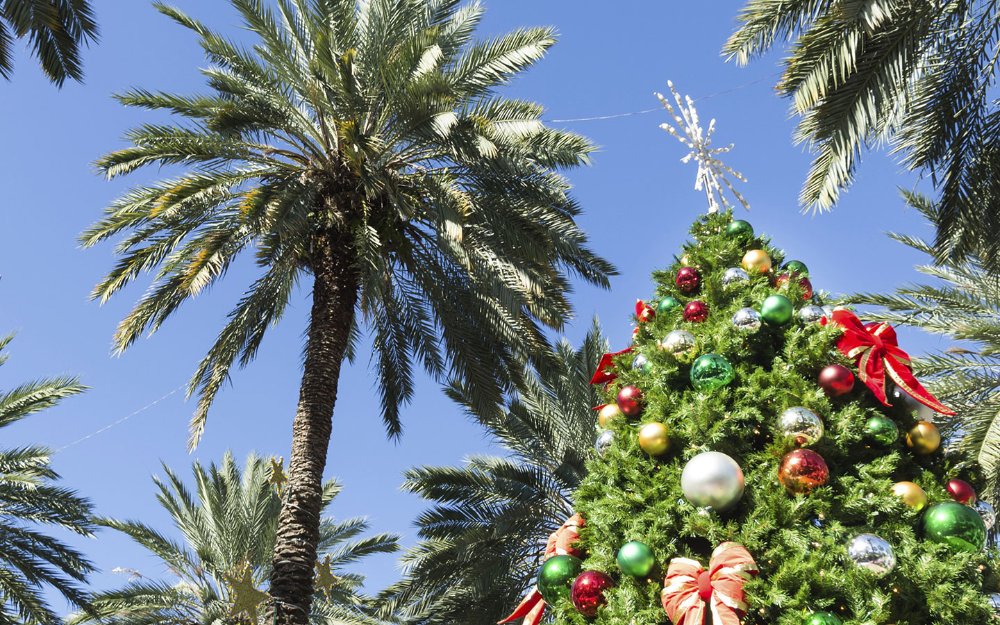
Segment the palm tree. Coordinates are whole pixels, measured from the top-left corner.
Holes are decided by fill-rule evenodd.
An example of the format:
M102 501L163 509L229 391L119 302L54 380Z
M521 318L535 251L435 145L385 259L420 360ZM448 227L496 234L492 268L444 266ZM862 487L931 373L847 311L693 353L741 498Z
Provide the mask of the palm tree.
M462 467L418 467L407 472L404 489L434 502L417 520L421 541L403 556L405 578L382 593L385 612L395 612L404 622L416 625L459 623L466 625L492 625L511 611L534 580L548 535L574 513L570 497L585 474L584 462L592 450L596 432L594 407L599 398L589 380L607 346L596 323L577 350L563 340L552 353L559 365L543 372L526 371L523 386L503 407L483 412L464 386L452 383L447 393L469 413L508 454L504 456L475 456Z
M43 532L43 528L59 528L84 536L92 536L91 503L71 491L56 485L59 476L51 467L49 450L37 445L0 450L0 598L0 625L54 625L62 622L49 604L48 590L54 589L74 606L87 606L87 596L81 585L94 567L79 551ZM0 428L9 426L32 414L54 406L67 397L80 393L85 389L76 378L58 377L26 383L0 394ZM0 338L0 352L6 349L13 337ZM6 361L6 354L0 353L0 364Z
M933 279L931 284L905 286L890 294L863 293L849 297L848 302L881 306L878 318L896 324L913 327L954 340L956 344L943 352L916 359L914 363L916 372L932 381L930 388L935 395L958 412L959 416L943 424L947 435L965 456L976 458L983 470L987 488L981 495L992 501L1000 501L1000 276L984 270L976 257L965 261L917 266L919 272ZM933 221L940 207L925 196L904 192L907 202ZM899 234L890 234L894 239L912 248L930 255L934 252L928 243L918 238Z
M97 165L111 179L150 165L180 165L188 168L177 177L135 189L116 201L82 239L87 246L124 232L117 264L92 293L103 302L146 271L156 271L151 288L119 326L114 343L122 351L147 331L155 331L181 304L218 280L243 252L252 255L260 269L192 378L190 392L200 396L192 424L192 445L202 433L209 407L237 361L241 367L252 361L268 328L279 320L300 281L311 278L311 305L298 407L295 415L288 490L276 540L270 592L282 623L305 623L311 602L321 489L341 366L365 328L371 332L384 423L390 436L400 435L399 409L413 394L415 364L437 378L453 375L465 383L478 406L496 405L516 381L525 360L539 362L546 350L545 326L559 328L570 315L568 274L605 287L613 266L591 252L575 220L579 210L558 170L584 163L592 147L583 137L543 126L538 104L497 96L496 89L541 58L554 41L550 28L520 29L487 42L472 42L483 9L475 2L461 7L458 0L277 0L274 11L264 0L230 0L257 41L251 49L231 41L178 10L158 3L159 10L196 33L212 65L205 71L211 94L190 96L135 89L118 97L127 106L171 111L182 119L176 123L140 126L129 134L130 146L107 155Z
M1000 151L996 147L1000 134L1000 116L991 87L997 77L1000 48L1000 1L930 0L916 2L824 0L748 0L739 16L740 26L724 46L725 55L744 64L786 41L792 42L777 91L793 100L793 109L801 118L795 139L812 147L816 155L800 197L804 205L827 210L851 182L861 153L870 145L889 144L909 168L930 176L940 194L936 222L935 259L960 261L972 255L993 269L1000 268Z
M102 520L102 524L125 534L156 556L174 578L168 581L149 578L134 569L120 570L133 578L121 588L98 593L93 597L91 613L78 613L69 619L70 625L97 623L104 625L183 625L219 623L263 624L266 620L257 612L267 595L257 587L267 579L281 505L282 461L249 455L242 470L228 452L219 466L212 464L206 469L198 462L193 463L194 492L171 470L164 466L165 479L154 478L158 491L157 500L168 513L184 542L178 542L140 521ZM315 595L311 621L318 625L359 625L377 622L368 615L368 600L359 592L364 577L341 570L371 554L396 551L397 538L386 534L357 539L367 528L366 520L355 518L337 522L326 516L321 520L318 567L325 586ZM335 481L324 483L322 508L325 512L341 489Z
M78 81L83 79L81 47L97 40L98 29L89 0L5 0L0 6L0 77L10 80L14 67L14 54L13 45L16 39L27 39L33 53L37 57L46 76L57 86L62 86L67 78Z

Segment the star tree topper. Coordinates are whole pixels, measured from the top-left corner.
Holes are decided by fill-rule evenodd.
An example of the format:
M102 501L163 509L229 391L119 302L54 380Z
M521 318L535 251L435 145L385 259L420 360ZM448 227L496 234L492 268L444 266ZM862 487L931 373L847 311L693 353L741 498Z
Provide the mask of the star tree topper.
M720 155L730 152L735 145L731 144L721 147L712 147L712 138L715 128L715 119L711 119L707 130L702 129L693 100L688 96L682 97L675 88L672 82L667 82L675 103L660 93L655 94L674 121L674 125L663 123L660 127L687 147L691 151L680 160L685 163L693 160L699 165L694 190L704 191L708 205L708 213L716 213L722 208L730 209L734 206L727 196L727 190L745 209L749 210L749 203L735 187L729 177L746 183L746 178L739 172L729 167L719 159Z

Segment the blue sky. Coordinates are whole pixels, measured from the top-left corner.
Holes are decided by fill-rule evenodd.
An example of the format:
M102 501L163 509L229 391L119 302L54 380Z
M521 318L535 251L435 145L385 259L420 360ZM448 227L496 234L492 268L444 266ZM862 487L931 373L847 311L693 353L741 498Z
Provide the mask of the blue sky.
M0 136L2 140L3 240L0 249L0 332L17 331L9 364L0 371L0 387L8 388L28 378L63 373L78 374L92 390L5 432L4 446L34 441L59 449L164 396L186 382L239 293L254 277L249 268L236 267L221 286L188 305L155 335L116 359L109 353L114 326L142 291L134 288L102 308L88 299L89 290L112 262L110 246L81 251L75 238L112 199L129 187L157 175L154 171L110 183L97 176L91 163L104 152L123 146L122 136L128 127L154 118L147 112L123 110L109 95L132 86L190 92L205 90L196 68L206 65L193 38L141 0L94 0L103 40L86 54L87 84L56 89L45 82L33 61L22 55L11 83L0 83ZM746 219L811 268L815 286L833 292L886 289L917 279L912 265L924 259L883 236L888 229L926 235L926 226L898 200L896 185L913 185L916 179L883 154L867 155L857 183L830 215L800 215L795 201L809 161L807 152L790 144L794 121L773 91L778 55L744 69L724 62L719 53L741 3L734 0L707 3L650 2L596 3L565 0L488 0L483 36L525 25L556 25L561 38L547 59L510 87L510 94L542 102L550 119L575 119L655 108L654 90L665 91L667 78L696 99L703 119L718 118L717 140L737 144L728 161L750 179L743 188L753 207ZM121 424L58 452L53 461L67 484L93 499L102 515L142 519L164 529L168 521L155 502L151 480L163 462L185 474L192 459L215 461L229 448L240 458L250 450L286 456L299 376L300 352L307 305L303 293L264 345L255 364L238 374L216 402L202 446L191 456L186 451L187 422L193 408L179 392ZM566 335L577 343L596 314L617 348L626 345L633 302L652 293L650 271L668 263L686 237L689 222L705 209L703 197L692 189L695 168L679 163L682 147L657 127L667 116L662 111L612 119L559 123L590 136L600 147L592 166L569 174L586 214L581 219L596 249L621 269L609 292L579 285L574 295L577 316L567 322ZM402 471L416 464L458 464L467 455L491 450L489 442L429 380L421 379L416 399L404 412L405 433L398 444L385 440L366 358L342 373L328 472L346 486L333 511L338 517L368 515L374 530L401 533L407 545L414 541L411 521L423 506L420 500L399 491ZM152 576L165 573L156 560L121 536L104 531L95 539L79 543L102 570L92 581L98 589L125 582L110 569L125 566ZM177 6L235 36L240 25L225 1L176 0ZM373 591L397 578L394 556L372 559L364 568ZM904 332L904 346L916 353L945 346L937 340Z

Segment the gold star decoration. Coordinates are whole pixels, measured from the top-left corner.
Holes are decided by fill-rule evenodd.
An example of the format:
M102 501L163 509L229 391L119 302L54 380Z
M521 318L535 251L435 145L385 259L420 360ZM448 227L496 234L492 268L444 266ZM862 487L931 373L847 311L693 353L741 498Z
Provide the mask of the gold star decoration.
M338 577L333 573L332 568L331 556L327 555L322 561L316 561L316 586L329 598L331 591L339 582Z
M228 575L224 576L229 588L231 607L231 615L235 617L241 614L245 614L250 617L252 623L256 624L258 620L258 607L268 598L267 594L258 588L253 578L253 571L249 563L245 563L239 576Z
M270 459L271 473L269 480L276 490L279 495L283 492L284 485L288 480L283 467L283 457L273 457Z

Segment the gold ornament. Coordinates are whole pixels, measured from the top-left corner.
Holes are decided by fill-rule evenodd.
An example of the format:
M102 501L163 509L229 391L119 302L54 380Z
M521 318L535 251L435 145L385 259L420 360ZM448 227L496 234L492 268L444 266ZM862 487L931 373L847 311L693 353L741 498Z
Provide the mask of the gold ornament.
M909 432L906 439L907 445L920 455L928 455L935 452L940 446L941 440L941 436L937 427L933 424L927 421L918 421Z
M270 476L269 481L279 495L283 492L284 485L288 480L283 468L283 457L270 457Z
M249 563L244 563L239 577L228 575L223 576L229 588L229 592L231 604L231 616L235 617L244 614L250 618L252 623L258 623L258 617L257 608L268 598L268 594L258 589L253 577L253 570Z
M763 250L758 249L748 251L744 256L741 263L744 269L750 273L764 274L770 271L772 266L772 262L768 254Z
M598 422L601 428L605 428L609 427L612 420L620 417L624 419L624 415L616 403L611 403L603 406L598 412Z
M896 482L892 487L893 494L900 498L904 504L915 511L920 511L928 504L928 498L925 492L920 486L913 482L909 481Z
M322 590L324 594L329 598L330 594L335 586L339 583L338 577L333 574L331 556L327 555L322 561L317 561L316 566L316 579L315 583L317 587Z
M639 431L638 437L640 448L648 454L652 456L658 456L664 454L669 448L670 442L668 429L664 424L657 422L645 424Z
M684 254L681 258L680 260L682 265L685 266L689 266L693 267L694 265L690 255L688 254Z

